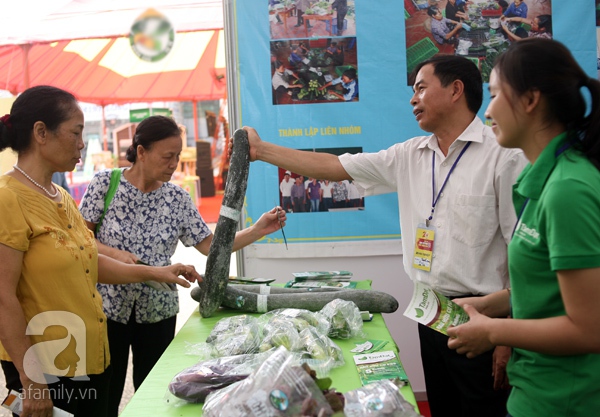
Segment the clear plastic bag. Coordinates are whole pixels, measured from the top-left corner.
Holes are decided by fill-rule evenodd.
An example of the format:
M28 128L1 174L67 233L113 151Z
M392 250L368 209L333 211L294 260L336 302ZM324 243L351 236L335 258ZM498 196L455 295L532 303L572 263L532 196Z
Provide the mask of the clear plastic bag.
M343 356L342 350L327 336L319 333L315 328L308 328L299 333L302 344L301 352L305 354L307 359L313 359L313 361L304 361L312 368L318 371L320 368L315 361L320 361L330 364L329 368L343 366L345 362ZM317 373L321 376L319 372Z
M309 374L302 367L292 366L293 357L285 348L280 347L254 372L245 379L208 395L203 407L203 416L208 417L247 417L312 416L327 417L333 415L333 411L319 388Z
M206 340L207 343L211 344L214 348L218 357L225 356L230 356L251 353L257 353L261 342L262 337L261 326L256 318L248 315L240 315L222 319L217 322Z
M297 351L300 349L301 343L299 334L295 326L292 322L281 319L277 319L265 323L263 329L263 338L258 351L263 352L281 346L285 347L289 351Z
M365 334L363 330L363 322L360 311L354 302L338 299L334 299L323 307L319 313L326 318L330 325L328 335L331 338L346 339L357 337L365 338Z
M260 318L260 320L265 323L270 322L281 321L281 320L293 323L299 333L300 332L310 326L315 327L321 334L327 334L329 330L329 323L324 317L317 312L312 312L304 309L287 308L283 309L277 309L264 314Z
M345 417L423 417L416 412L413 405L406 401L400 392L398 386L390 379L375 382L364 386L358 389L350 391L344 394L345 402L344 411Z
M200 361L196 364L183 370L174 376L168 387L168 392L165 398L167 402L175 405L187 403L200 403L204 402L207 395L212 392L223 388L233 383L244 379L260 366L274 351L258 354L250 354L231 356Z

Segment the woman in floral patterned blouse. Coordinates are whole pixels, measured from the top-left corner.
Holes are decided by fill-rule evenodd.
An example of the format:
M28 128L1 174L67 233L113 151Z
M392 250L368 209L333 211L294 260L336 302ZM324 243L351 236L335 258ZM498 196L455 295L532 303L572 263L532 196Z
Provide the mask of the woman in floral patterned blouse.
M118 187L95 238L100 252L126 263L143 262L150 265L169 265L179 240L186 246L193 246L200 252L207 256L213 236L187 192L180 187L169 182L177 167L182 147L181 133L177 124L170 118L162 116L150 116L137 126L133 142L127 153L127 158L133 165L123 170ZM108 332L113 368L111 397L108 416L117 416L125 380L130 347L133 355L133 382L136 390L174 337L177 313L179 309L177 291L159 291L142 284L126 285L101 285L97 286L103 297L103 307L108 319ZM80 204L80 209L90 229L94 231L104 210L104 201L110 182L111 170L104 170L94 176ZM265 214L252 226L238 232L233 247L235 251L280 228L277 209L275 208ZM284 210L279 210L282 222L286 221Z
M102 309L102 300L96 288L97 282L120 284L152 280L189 285L179 274L193 281L200 277L193 268L178 264L161 268L126 264L99 254L93 236L68 192L51 181L53 172L72 171L79 160L84 144L83 140L84 116L73 95L63 90L48 86L36 86L25 91L13 103L10 114L0 117L0 151L10 148L19 154L13 170L0 177L0 289L0 359L8 389L23 392L23 416L50 417L54 405L79 417L106 417L111 364L107 335L106 316Z

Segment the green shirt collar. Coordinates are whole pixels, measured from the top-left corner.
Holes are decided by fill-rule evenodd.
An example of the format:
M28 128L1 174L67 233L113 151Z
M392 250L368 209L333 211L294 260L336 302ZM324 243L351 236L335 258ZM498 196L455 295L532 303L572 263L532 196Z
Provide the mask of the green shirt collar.
M554 138L552 140L541 153L534 164L528 164L524 169L518 178L513 190L522 198L539 199L542 191L543 187L555 166L556 162L560 155L556 155L557 150L567 141L567 132L563 132ZM519 207L516 201L515 206ZM522 200L518 197L516 200Z

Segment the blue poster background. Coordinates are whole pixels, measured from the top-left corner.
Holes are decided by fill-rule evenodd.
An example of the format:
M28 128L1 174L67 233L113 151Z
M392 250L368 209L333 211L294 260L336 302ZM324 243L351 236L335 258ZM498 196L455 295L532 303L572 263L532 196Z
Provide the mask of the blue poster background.
M358 73L360 92L360 101L293 105L272 105L270 37L268 6L265 0L233 0L233 6L236 37L234 41L239 90L239 97L230 97L238 107L242 124L256 128L263 140L298 149L361 147L364 152L375 152L416 136L428 134L420 130L414 118L409 102L413 90L406 85L406 50L403 2L396 0L355 0ZM347 212L297 213L289 214L285 231L289 243L301 242L398 239L400 234L396 193L366 198L365 210ZM593 0L577 0L565 1L553 0L552 5L554 38L566 44L590 76L596 78L596 57L595 5ZM247 214L245 226L255 222L261 214L279 202L279 176L277 167L260 162L252 162L250 170L246 203ZM482 117L490 97L485 84L484 105L478 114ZM340 127L352 127L357 134L340 134ZM263 238L258 244L282 240L278 236Z

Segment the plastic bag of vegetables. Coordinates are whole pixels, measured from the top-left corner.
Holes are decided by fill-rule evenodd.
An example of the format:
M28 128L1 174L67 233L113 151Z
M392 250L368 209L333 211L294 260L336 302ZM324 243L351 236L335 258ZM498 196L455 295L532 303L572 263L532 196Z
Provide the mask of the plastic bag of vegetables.
M260 354L249 354L223 357L201 361L194 365L183 370L173 377L168 387L168 392L166 399L170 404L198 403L202 403L208 394L212 392L223 388L233 383L244 379L262 364L274 351ZM177 401L179 399L184 401Z
M327 335L319 333L315 328L311 327L300 332L300 337L302 345L301 350L303 354L303 363L307 363L310 367L316 371L319 377L323 377L333 368L343 366L345 362L342 351Z
M335 299L328 303L320 310L320 314L327 319L330 325L328 336L332 338L347 339L357 337L366 337L363 328L363 321L359 310L354 302L339 299Z
M329 330L329 322L321 315L317 312L313 312L304 309L288 308L280 309L273 310L260 316L259 320L263 323L282 321L291 322L296 328L299 333L310 326L315 327L321 334L327 334Z
M217 322L206 340L207 343L211 344L214 348L218 357L225 356L230 356L251 353L257 353L261 340L261 328L260 324L256 318L248 315L239 315L222 319Z
M375 382L344 394L345 401L344 410L345 417L422 417L407 400L406 401L400 392L398 386L390 379Z
M266 323L263 328L263 337L258 351L263 352L281 346L285 347L289 351L298 351L301 345L300 338L298 331L293 323L282 318L278 317Z
M293 359L291 354L284 348L280 347L255 371L245 379L208 395L203 407L203 416L208 417L289 417L293 416L326 417L333 415L333 411L320 389L310 375L301 367L291 365Z

